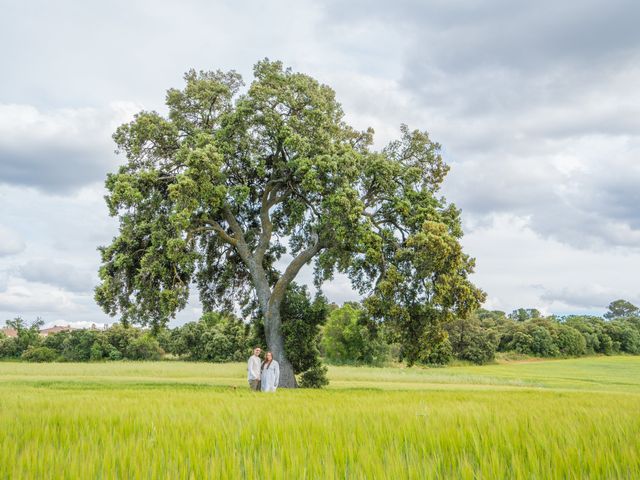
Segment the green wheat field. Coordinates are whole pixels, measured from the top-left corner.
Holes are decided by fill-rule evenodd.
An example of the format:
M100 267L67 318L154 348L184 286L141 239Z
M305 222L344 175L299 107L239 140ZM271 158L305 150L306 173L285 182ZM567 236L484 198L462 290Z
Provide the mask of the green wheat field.
M244 365L175 362L62 364L0 363L0 479L91 479L98 478L145 479L260 478L264 479L377 478L533 479L640 478L640 357L603 357L592 358L430 369L330 367L331 386L323 390L279 391L275 394L252 393L246 387Z

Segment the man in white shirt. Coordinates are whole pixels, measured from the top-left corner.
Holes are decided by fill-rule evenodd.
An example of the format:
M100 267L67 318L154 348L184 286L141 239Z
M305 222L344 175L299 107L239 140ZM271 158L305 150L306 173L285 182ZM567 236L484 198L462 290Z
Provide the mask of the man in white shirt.
M248 363L248 379L249 385L252 390L257 391L260 389L261 367L262 360L260 359L261 348L257 347L253 350L253 355L249 358Z

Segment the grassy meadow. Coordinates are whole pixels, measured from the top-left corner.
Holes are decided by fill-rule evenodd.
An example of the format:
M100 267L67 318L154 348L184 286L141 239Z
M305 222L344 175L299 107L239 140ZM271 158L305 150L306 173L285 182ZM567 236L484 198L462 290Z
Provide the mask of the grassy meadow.
M330 367L331 386L324 390L279 391L275 394L256 394L246 389L244 365L173 362L56 364L0 363L0 478L83 478L149 479L154 478L395 478L510 478L640 478L640 357L601 357L433 369Z

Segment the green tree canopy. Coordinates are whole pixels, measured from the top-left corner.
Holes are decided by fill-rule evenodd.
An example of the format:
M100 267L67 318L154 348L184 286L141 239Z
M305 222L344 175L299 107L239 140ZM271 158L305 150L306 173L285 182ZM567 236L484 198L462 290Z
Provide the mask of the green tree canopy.
M342 306L331 311L323 328L322 343L324 354L328 360L338 364L343 363L382 364L386 359L388 348L377 332L371 329L364 318L365 312L359 303L347 302Z
M519 308L514 310L509 314L509 318L518 321L523 322L528 320L537 318L541 318L542 316L540 311L534 308Z
M440 147L424 132L401 126L401 137L380 151L372 148L373 130L358 131L347 124L333 90L310 77L284 68L280 62L263 61L256 63L253 83L241 94L242 79L236 72L187 72L183 90L170 89L166 95L167 116L145 110L113 134L118 150L126 156L126 163L106 180L110 213L120 219L120 232L110 245L101 248L102 265L95 299L107 313L144 324L163 324L187 303L190 287L196 285L206 311L235 304L258 308L263 318L267 344L281 364L281 385L295 387L295 378L284 347L280 309L288 286L306 263L314 262L316 284L332 278L335 272L346 273L359 291L371 298L372 313L393 320L401 331L408 350L414 351L427 325L453 314L465 316L484 296L468 280L474 261L463 253L458 241L462 234L458 210L437 193L449 169L440 156Z
M638 316L640 313L640 309L628 301L622 299L618 299L610 303L607 311L604 315L605 318L610 319L627 317Z

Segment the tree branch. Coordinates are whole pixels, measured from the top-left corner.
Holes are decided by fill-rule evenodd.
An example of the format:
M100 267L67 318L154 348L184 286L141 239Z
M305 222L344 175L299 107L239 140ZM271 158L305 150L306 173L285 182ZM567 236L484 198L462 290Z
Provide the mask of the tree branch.
M211 220L207 220L206 223L210 225L212 229L216 232L221 239L232 246L236 247L238 243L237 239L227 233L217 221Z
M316 217L317 218L321 218L320 214L312 203L305 197L301 194L299 193L291 186L291 192L303 202L311 211Z
M256 250L254 256L256 263L261 265L266 251L269 246L273 230L273 225L271 221L269 212L271 208L282 201L287 196L283 193L279 195L273 187L273 184L266 187L263 193L261 201L260 217L261 225L261 232Z
M272 192L272 186L268 185L265 189L262 195L260 213L261 231L258 243L254 257L257 264L261 265L266 251L269 245L273 229L273 225L269 215L271 190Z
M223 212L225 218L233 232L233 236L229 235L221 225L216 221L207 219L206 221L217 234L227 243L233 247L248 270L253 280L258 299L262 306L264 311L266 311L268 299L270 294L269 286L267 278L261 263L257 263L251 255L249 248L245 240L244 233L241 226L229 208L225 207Z
M404 244L406 241L406 237L408 234L407 230L403 228L396 222L390 219L386 218L379 219L376 217L379 211L373 212L368 212L364 211L362 214L369 218L373 225L377 228L379 233L382 231L382 225L390 225L396 228L400 233Z
M311 246L301 252L293 259L277 282L273 289L269 303L269 308L279 308L287 287L296 276L301 268L317 254L324 246L317 234L313 234L314 242Z
M241 226L228 206L224 206L224 216L234 234L237 241L246 244L244 236L244 232Z

